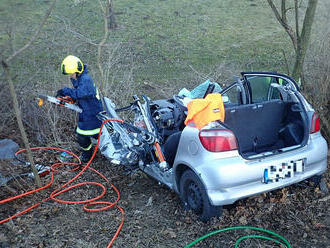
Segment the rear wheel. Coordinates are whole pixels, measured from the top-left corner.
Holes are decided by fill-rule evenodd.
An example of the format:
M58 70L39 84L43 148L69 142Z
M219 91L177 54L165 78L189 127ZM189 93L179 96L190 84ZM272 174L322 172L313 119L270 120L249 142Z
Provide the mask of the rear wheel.
M206 222L212 217L217 217L221 216L222 212L222 206L215 206L211 205L207 194L204 186L200 180L194 172L190 170L186 170L182 175L180 182L180 197L186 210L192 210L199 215L201 220Z

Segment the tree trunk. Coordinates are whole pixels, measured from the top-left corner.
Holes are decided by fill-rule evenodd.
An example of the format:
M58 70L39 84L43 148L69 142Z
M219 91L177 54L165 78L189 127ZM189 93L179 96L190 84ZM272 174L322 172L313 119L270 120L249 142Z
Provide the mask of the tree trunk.
M310 40L312 26L314 19L316 9L318 0L309 0L303 24L303 26L301 34L298 38L298 44L296 52L296 58L292 74L292 76L295 80L299 80L301 77L304 62L306 53Z
M55 5L57 0L53 0L52 4L46 12L38 28L35 33L31 37L28 43L26 44L6 59L2 61L2 65L4 69L4 73L7 80L10 88L10 92L13 102L14 110L16 115L17 121L23 140L25 147L27 151L28 159L30 163L34 176L36 184L41 188L41 181L37 170L35 167L30 146L23 124L16 93L12 79L10 75L10 71L8 63L20 54L25 50L30 47L31 44L36 40L40 33L42 28L46 22Z
M117 27L116 21L115 20L115 16L113 8L113 0L109 0L109 4L108 6L109 10L108 25L109 30L114 29Z
M4 69L4 73L6 77L9 84L11 97L12 97L14 109L16 116L17 121L21 135L23 139L25 147L27 151L28 159L29 161L34 175L35 181L38 187L41 187L41 181L36 168L35 167L33 160L31 149L29 143L23 124L18 102L16 93L14 87L13 82L10 75L10 71L8 66L6 62L2 61L2 65Z
M299 43L298 44L298 49L296 51L295 57L295 61L293 69L292 74L291 76L298 82L300 78L301 81L301 75L304 61L304 57L306 57L302 54L302 50ZM301 82L303 82L302 80Z

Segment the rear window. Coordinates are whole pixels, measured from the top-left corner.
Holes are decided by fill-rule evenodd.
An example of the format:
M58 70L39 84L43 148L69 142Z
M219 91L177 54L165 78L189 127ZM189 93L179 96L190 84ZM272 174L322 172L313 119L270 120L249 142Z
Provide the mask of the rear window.
M271 86L271 84L275 83L276 84L285 85L289 83L285 80L281 78L269 76L246 76L247 81L250 83L251 91L251 98L253 103L262 102L267 101L273 99L281 99L280 91L276 88Z

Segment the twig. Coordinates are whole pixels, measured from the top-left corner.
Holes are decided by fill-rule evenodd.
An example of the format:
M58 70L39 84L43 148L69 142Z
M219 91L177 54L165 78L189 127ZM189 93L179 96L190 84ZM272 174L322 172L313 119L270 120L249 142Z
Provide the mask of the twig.
M18 194L16 193L18 192L9 186L5 184L4 187L9 191L14 194Z
M294 7L295 11L295 16L296 32L296 36L298 40L300 35L299 32L299 14L298 7L299 9L298 4L298 0L293 1L295 2L295 9Z
M330 195L327 196L318 200L320 202L324 202L330 200Z
M282 0L281 9L282 17L273 2L273 0L267 0L277 19L284 28L288 34L291 39L294 46L294 49L297 50L297 37L294 32L291 26L287 23L286 12L285 4L285 0Z
M36 169L34 164L31 150L25 130L23 124L20 109L19 111L19 106L16 93L10 73L9 67L4 60L3 62L2 60L2 65L4 69L4 72L8 82L12 99L17 121L24 143L25 147L27 151L28 158L31 164L31 166L35 179L36 183L40 188L41 186L41 182L37 169Z
M192 65L188 64L188 67L190 67L192 71L196 73L199 77L205 80L207 80L209 77L209 75L205 75L207 76L201 74L201 73L196 70Z
M12 78L10 75L10 69L8 65L9 62L25 50L31 45L33 41L37 39L41 30L49 16L51 12L54 7L57 0L53 0L52 4L51 5L47 11L41 23L36 31L34 35L32 35L29 42L6 59L2 61L2 65L4 69L4 73L7 80L10 88L10 92L13 102L15 112L18 125L24 142L25 147L27 151L28 159L31 165L32 170L34 175L35 181L39 188L40 186L41 188L41 182L37 169L36 169L34 164L31 150L27 136L27 135L24 128L17 98L17 94L16 94Z
M102 47L105 43L108 37L109 33L108 26L108 22L107 18L109 10L109 1L105 9L103 6L101 0L99 0L99 4L101 8L103 13L104 25L104 34L103 38L99 44L98 45L98 49L97 62L99 70L101 75L101 79L99 87L99 89L102 95L104 95L103 89L104 79L105 81L104 74L104 70L102 69L101 62L101 55Z
M47 11L39 27L36 31L34 35L32 35L29 42L21 48L15 52L4 61L7 64L14 58L30 46L34 40L38 37L42 27L43 27L51 12L54 7L57 0L53 0L53 1L50 7Z
M285 52L282 48L282 52L285 62L288 75L290 75L290 71L288 62L286 56Z

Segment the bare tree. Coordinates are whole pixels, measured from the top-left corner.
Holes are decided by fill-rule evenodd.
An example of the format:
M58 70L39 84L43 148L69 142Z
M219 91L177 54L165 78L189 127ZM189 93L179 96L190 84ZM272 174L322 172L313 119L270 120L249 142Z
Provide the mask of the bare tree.
M25 147L27 151L28 159L31 165L32 170L35 178L36 183L40 188L41 184L39 175L34 163L31 150L25 129L24 128L18 102L17 97L14 86L12 76L11 78L10 71L9 62L19 55L25 50L30 47L31 44L36 40L40 33L42 28L46 22L51 12L54 7L57 0L53 0L52 4L46 12L44 17L41 23L35 33L31 37L28 43L26 44L7 58L2 60L2 64L4 71L5 76L8 82L10 88L10 92L13 102L14 109L19 128L22 136Z
M308 0L308 4L305 13L304 19L302 24L302 28L299 27L300 24L299 19L299 7L298 0L294 0L294 11L295 27L290 26L288 22L287 15L288 11L292 8L288 8L286 4L287 0L281 0L280 7L280 11L274 4L273 0L267 0L277 19L283 27L288 34L293 44L295 52L295 61L293 69L291 74L294 79L298 80L302 77L302 69L308 45L310 41L311 31L317 5L318 0Z
M97 62L98 67L100 72L101 80L101 82L99 86L99 89L102 95L104 95L104 88L105 74L102 66L101 57L102 53L102 49L106 44L106 42L109 36L109 31L116 26L114 17L113 8L113 1L111 0L106 0L105 2L105 6L103 6L103 4L101 0L99 0L99 4L103 14L104 28L104 34L103 38L98 45Z

